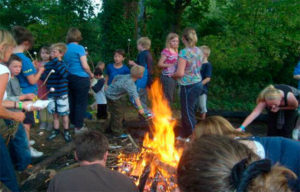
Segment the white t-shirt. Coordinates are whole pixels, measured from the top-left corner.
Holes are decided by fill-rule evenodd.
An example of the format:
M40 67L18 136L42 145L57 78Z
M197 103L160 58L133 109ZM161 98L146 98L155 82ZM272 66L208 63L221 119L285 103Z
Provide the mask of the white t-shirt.
M9 75L9 81L10 79L10 75L11 77L10 73L9 68L8 70L7 66L3 65L5 64L0 63L0 75L8 73ZM7 96L6 90L4 93L3 100L6 100ZM7 82L6 83L7 85Z

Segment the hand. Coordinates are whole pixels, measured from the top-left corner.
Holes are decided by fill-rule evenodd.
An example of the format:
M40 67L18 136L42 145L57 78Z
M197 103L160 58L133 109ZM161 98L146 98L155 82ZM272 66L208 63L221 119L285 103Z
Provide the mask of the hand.
M94 74L92 73L88 74L90 75L90 79L93 79L94 78Z
M145 112L144 114L144 109L142 108L138 110L139 114L143 115L144 117Z
M42 65L38 68L38 72L41 74L45 71L45 67Z
M36 95L31 93L29 94L25 94L24 96L24 100L33 100L36 96Z
M130 61L129 59L128 64L132 66L135 65L135 62L131 60Z
M32 62L33 64L36 69L40 68L39 63L37 60L33 60Z
M14 112L13 120L19 122L23 122L25 118L25 113L21 112Z

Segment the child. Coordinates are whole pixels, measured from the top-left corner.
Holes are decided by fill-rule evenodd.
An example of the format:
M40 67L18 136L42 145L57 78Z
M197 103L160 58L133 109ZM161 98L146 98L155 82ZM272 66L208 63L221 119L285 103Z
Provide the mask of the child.
M166 98L169 102L169 104L173 103L174 94L176 86L176 80L172 78L172 76L176 70L176 67L178 58L178 54L179 36L175 33L169 33L167 37L166 43L166 47L161 53L161 57L158 63L158 66L162 68L162 73L160 78L163 88L164 94Z
M135 65L131 68L130 73L132 74L124 75L119 75L115 77L113 82L108 87L105 92L106 98L107 96L108 109L110 110L111 116L109 126L106 131L108 132L112 132L113 135L117 136L126 136L124 135L123 135L122 124L122 118L124 113L123 108L123 103L124 103L121 98L127 94L134 99L138 109L138 112L142 115L144 115L144 111L140 101L139 97L135 83L136 80L142 78L142 77L144 73L144 67Z
M53 126L53 130L47 140L52 140L60 133L59 126L59 116L61 116L64 129L64 138L66 142L71 142L71 135L69 131L69 112L68 89L68 84L67 75L68 75L65 64L62 60L62 58L65 53L67 49L66 45L63 43L56 43L51 46L51 61L45 65L46 70L42 77L43 80L49 74L51 70L56 72L49 76L47 83L47 89L49 90L52 88L56 89L52 92L49 92L48 97L50 101L48 108L49 113L53 115L53 120L54 124Z
M96 84L92 86L93 91L96 93L95 97L97 105L97 119L102 120L100 119L106 120L107 118L107 101L105 96L104 89L105 80L103 76L102 71L98 66L95 70L94 75L94 76L97 80L97 82Z
M48 113L47 109L42 109L44 110L39 111L40 119L40 124L39 128L42 129L52 130L52 122L53 121L52 116ZM39 55L41 60L38 63L37 68L43 67L46 63L50 61L50 48L47 46L43 46L40 50ZM40 80L39 80L37 84L38 86L38 98L43 99L47 99L47 93L48 91L45 84L44 85L44 81Z
M298 140L300 141L300 118L299 114L300 110L300 107L298 107L298 117L295 128L293 132L293 139ZM293 78L297 80L298 82L298 90L300 90L300 58L295 68L294 69Z
M127 74L131 73L130 72L129 68L125 65L124 66L123 62L125 59L125 51L122 49L117 49L114 53L114 63L108 65L106 71L106 75L105 79L106 79L105 85L107 86L111 84L113 80L116 75Z
M9 146L9 150L13 161L18 171L24 171L31 162L31 157L39 157L44 154L41 152L36 152L31 155L30 150L29 142L24 128L22 124L17 125L14 121L9 120L5 120L6 125L10 127L16 126L17 130L13 137L10 139ZM7 100L9 100L17 102L25 100L31 100L35 98L35 94L28 94L22 95L19 80L15 77L20 74L22 67L22 60L17 56L13 54L10 58L7 63L11 74L11 77L6 87L7 95Z
M137 80L136 84L141 101L144 108L146 108L147 100L147 95L146 88L151 86L152 80L152 70L153 62L151 54L149 50L151 46L151 40L147 37L142 37L138 39L137 44L137 48L139 52L138 56L137 57L137 61L135 62L131 60L129 60L129 65L133 65L131 66L138 65L143 66L145 69L144 74L142 78Z
M99 61L96 66L96 68L100 68L98 69L102 70L103 73L105 68L105 63L101 61Z
M23 94L26 94L31 93L36 95L37 93L37 83L40 78L41 74L45 71L44 67L40 67L37 72L33 64L30 59L26 56L25 56L24 52L27 51L33 46L34 40L32 33L25 28L20 26L17 26L13 28L12 32L15 39L17 43L17 45L14 49L14 53L22 60L22 70L20 74L16 77L20 80L19 81L21 88ZM34 125L34 117L33 112L28 112L27 111L25 120L23 122L24 128L25 128L28 139L29 140L31 145L35 142L30 140L30 129L32 125L33 123ZM37 151L32 147L30 148L32 156L36 156L41 153Z
M208 85L211 79L212 71L212 66L210 62L208 60L210 53L211 52L209 47L204 45L200 47L203 53L203 63L200 72L203 80L202 81L203 89L204 93L199 96L198 104L200 109L200 117L202 120L206 118L207 108L207 101Z

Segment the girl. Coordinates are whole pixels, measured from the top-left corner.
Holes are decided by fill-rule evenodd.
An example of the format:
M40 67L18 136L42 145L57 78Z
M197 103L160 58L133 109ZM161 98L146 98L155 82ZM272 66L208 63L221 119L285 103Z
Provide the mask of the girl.
M164 94L170 104L173 102L175 89L176 87L176 80L172 78L172 76L175 72L178 58L178 56L179 36L175 33L169 33L166 40L166 47L161 53L161 57L158 63L158 66L162 68L162 73L160 78L162 83Z
M44 129L51 130L52 128L52 116L48 113L47 109L42 109L44 110L39 111L40 119L40 129ZM37 68L44 67L46 63L50 61L50 49L48 46L44 46L40 49L39 54L40 60L37 65ZM47 99L47 94L46 94L48 90L47 89L45 84L44 86L44 81L40 80L37 82L38 86L38 97L41 99Z
M253 120L261 114L264 109L267 109L268 113L268 129L267 136L281 136L291 138L292 136L292 132L295 126L297 115L298 102L299 98L299 94L298 90L290 86L281 84L279 85L271 85L262 90L257 99L257 105L252 112L244 121L240 127L240 130L245 130L245 127L249 125Z
M203 91L203 87L201 83L202 79L200 71L202 63L203 58L203 54L201 50L196 46L197 40L197 36L196 31L192 28L186 28L183 33L182 37L182 41L186 47L180 51L179 56L178 67L176 71L172 77L177 78L180 85L180 99L181 107L182 127L179 131L179 137L187 137L191 135L193 130L196 123L195 114L195 110L194 112L196 101Z

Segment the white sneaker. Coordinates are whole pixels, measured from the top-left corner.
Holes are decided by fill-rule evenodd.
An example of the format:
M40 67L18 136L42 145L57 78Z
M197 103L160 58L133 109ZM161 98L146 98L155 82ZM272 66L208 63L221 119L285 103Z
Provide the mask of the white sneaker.
M83 133L88 131L88 128L84 126L85 127L83 127L80 129L75 129L77 128L74 129L75 135L78 135L83 134Z
M30 147L31 158L32 157L34 157L35 158L43 156L43 152L40 152L35 149L32 147Z
M35 141L34 140L30 140L29 142L30 146L35 144Z

